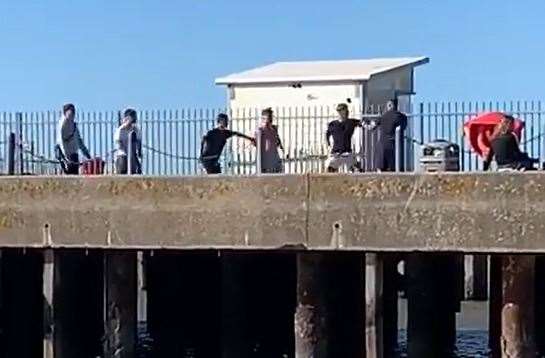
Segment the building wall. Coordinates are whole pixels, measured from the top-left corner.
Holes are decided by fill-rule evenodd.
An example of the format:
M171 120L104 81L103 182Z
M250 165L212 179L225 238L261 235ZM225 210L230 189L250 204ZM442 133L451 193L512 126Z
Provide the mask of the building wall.
M286 149L286 158L316 158L315 165L311 165L302 171L322 170L323 158L327 153L324 133L328 122L336 118L335 106L340 102L349 103L351 117L361 118L361 109L366 105L382 106L397 93L412 93L412 69L408 68L389 72L373 78L367 83L350 82L341 84L324 82L308 84L302 83L300 88L289 84L255 85L234 85L228 91L229 104L232 111L232 126L235 130L252 135L259 122L261 108L272 107L275 111L275 121ZM238 168L238 172L252 173L255 168L255 149L239 139L233 139L230 153L236 157L237 162L245 162L250 163L243 168ZM357 130L353 138L354 151L372 161L374 148L363 145L364 135L361 130ZM286 165L290 165L289 160L285 160Z
M303 83L300 88L294 88L292 84L254 85L239 85L233 86L230 92L234 92L230 96L230 105L233 110L244 108L287 107L310 107L333 106L341 102L345 102L349 99L352 104L359 107L361 104L361 87L360 83L335 84L329 83L319 83L307 84Z

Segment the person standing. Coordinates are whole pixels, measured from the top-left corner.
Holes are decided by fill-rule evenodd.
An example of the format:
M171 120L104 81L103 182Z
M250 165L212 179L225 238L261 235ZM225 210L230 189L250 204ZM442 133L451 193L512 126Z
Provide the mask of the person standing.
M407 117L397 109L397 100L394 99L387 102L386 107L386 111L378 120L376 124L381 133L377 144L375 156L376 160L375 167L380 171L396 171L396 131L399 127L401 131L401 136L403 139L403 134L407 126ZM403 154L403 145L400 140L400 146L399 151Z
M278 132L277 128L273 123L273 112L271 108L267 108L262 111L261 116L262 121L260 126L256 130L256 142L259 137L260 147L258 150L261 156L261 173L281 173L283 169L282 166L282 162L278 152L278 149L284 150Z
M341 103L336 108L338 114L338 118L328 124L326 135L326 142L330 151L330 155L326 163L327 171L331 173L338 172L338 170L341 166L345 165L354 170L357 162L352 149L352 138L356 127L361 127L362 125L361 121L355 119L349 118L349 112L347 104ZM330 142L332 138L333 143Z
M63 106L63 113L58 123L57 130L57 144L55 148L56 156L59 161L64 173L71 175L79 175L79 151L81 150L83 154L87 159L91 159L91 156L80 135L75 119L76 110L74 104L68 103Z
M222 171L219 160L228 138L235 136L248 140L255 144L255 139L235 131L232 131L228 129L229 118L227 114L219 113L216 119L217 124L215 128L207 132L203 137L201 143L200 161L207 174L220 174Z
M133 109L128 109L124 111L122 123L117 129L114 135L114 141L116 145L115 164L116 170L116 174L142 174L141 160L142 156L142 140L141 133L137 125L137 112ZM128 145L131 140L133 141L131 146ZM129 157L130 159L130 169L129 166Z

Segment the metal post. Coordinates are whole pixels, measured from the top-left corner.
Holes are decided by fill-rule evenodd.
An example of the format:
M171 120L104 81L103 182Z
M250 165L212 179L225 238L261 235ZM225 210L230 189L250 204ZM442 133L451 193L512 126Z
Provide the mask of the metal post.
M9 134L8 144L8 148L7 169L8 175L14 175L15 173L15 146L16 136L13 132Z
M128 138L127 159L127 174L132 176L133 172L133 156L135 153L135 140L136 134L134 130L131 130L128 134Z
M401 169L401 163L402 159L401 154L401 150L402 140L401 135L402 135L400 126L396 128L395 137L395 171L400 173Z
M19 173L21 176L24 172L23 141L23 118L22 113L18 112L17 114L16 112L16 118L18 126L19 142Z
M262 173L262 131L260 127L257 131L256 140L256 154L256 172L258 175Z

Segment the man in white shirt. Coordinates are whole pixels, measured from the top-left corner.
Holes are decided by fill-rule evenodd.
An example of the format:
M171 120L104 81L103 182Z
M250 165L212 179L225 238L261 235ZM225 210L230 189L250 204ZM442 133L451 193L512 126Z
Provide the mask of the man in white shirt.
M63 114L58 124L57 131L57 144L56 149L57 153L57 157L65 174L75 175L79 174L79 157L78 153L80 149L87 159L91 159L91 156L81 137L75 121L75 106L70 103L63 106Z
M127 109L124 113L122 124L117 129L114 135L114 140L116 147L115 161L116 167L116 174L141 174L142 172L141 164L142 152L142 142L141 133L136 124L137 120L137 112L133 109ZM133 132L133 141L131 146L129 146L130 137ZM131 167L129 169L129 155L130 157Z

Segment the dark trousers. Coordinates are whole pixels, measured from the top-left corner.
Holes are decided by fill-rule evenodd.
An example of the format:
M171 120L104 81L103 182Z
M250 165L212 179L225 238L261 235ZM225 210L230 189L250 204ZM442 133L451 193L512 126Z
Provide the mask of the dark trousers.
M116 174L120 174L123 175L128 174L128 160L127 156L121 156L116 158L115 167L116 165ZM142 172L140 163L137 158L133 159L132 164L131 163L132 169L131 174L141 174Z
M63 169L66 175L78 175L79 173L79 157L77 153L68 156L67 160L64 162L64 166Z
M220 165L218 160L202 160L201 163L207 174L221 174L221 165Z
M375 166L377 170L384 171L388 171L392 172L396 170L396 149L395 142L389 141L379 141L377 144L375 156ZM402 172L404 170L403 151L403 146L401 146L400 151L400 156L401 162L399 167Z

